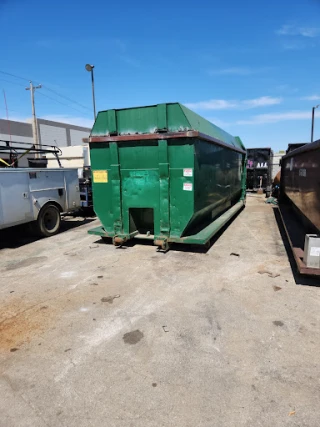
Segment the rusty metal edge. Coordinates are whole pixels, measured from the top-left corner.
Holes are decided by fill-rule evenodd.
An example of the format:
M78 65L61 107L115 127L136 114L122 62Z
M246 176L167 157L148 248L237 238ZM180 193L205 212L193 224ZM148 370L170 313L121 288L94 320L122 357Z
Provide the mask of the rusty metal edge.
M289 233L284 220L281 210L281 206L278 207L281 219L290 245L291 250L293 254L299 273L303 275L313 275L320 276L320 269L313 268L307 267L303 261L300 258L298 254L299 250L299 248L294 247L291 240L290 233Z
M320 146L320 139L311 143L307 143L307 144L292 151L284 155L282 158L284 160L291 157L298 155L298 154L306 152L315 150L319 148Z
M209 136L198 131L188 131L184 132L178 132L143 134L128 135L106 136L96 137L98 136L91 136L89 139L89 143L115 142L128 142L132 141L153 140L162 140L182 138L191 138L198 137L203 140L207 141L238 152L242 154L246 154L246 151L242 149L232 145L226 143L220 140Z

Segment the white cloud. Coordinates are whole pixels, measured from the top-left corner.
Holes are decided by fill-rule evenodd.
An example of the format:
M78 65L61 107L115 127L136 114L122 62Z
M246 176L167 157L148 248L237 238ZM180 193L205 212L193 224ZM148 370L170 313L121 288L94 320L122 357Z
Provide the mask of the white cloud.
M219 69L210 70L209 73L211 75L219 74L232 75L249 75L254 73L255 71L252 69L244 67L233 67L229 68Z
M280 29L276 31L276 34L286 36L300 36L305 37L312 38L316 37L320 35L320 28L318 27L301 27L293 25L283 25Z
M191 109L198 110L216 110L239 109L248 109L267 106L279 104L282 102L282 98L275 98L267 96L264 96L259 98L254 99L242 100L228 100L214 99L206 101L201 101L194 103L187 103L186 106Z
M233 123L225 121L222 120L216 117L209 117L205 116L206 119L215 125L223 129L225 129L227 127L232 125Z
M244 67L229 67L231 68L213 69L209 70L208 73L210 75L231 75L246 76L263 72L270 70L271 67L258 68Z
M118 40L117 38L112 40L114 45L122 52L126 52L127 48L126 44L123 40L119 39Z
M283 84L275 87L275 91L280 92L291 95L296 93L299 92L299 89L291 86L292 85L287 84Z
M247 120L240 120L235 123L238 125L252 125L261 124L276 123L284 121L303 120L311 120L311 111L289 111L291 112L278 113L274 113L264 114L253 116ZM320 113L316 111L316 116L320 118Z
M320 35L320 28L300 28L300 35L306 37L312 37L310 38L316 37Z
M11 115L13 116L9 116L9 120L11 121L22 122L27 122L32 119L30 117L20 116L15 116ZM7 120L7 117L4 115L0 115L0 119Z
M313 101L319 101L320 99L320 95L313 95L309 96L299 98L302 100Z
M129 65L136 68L140 66L140 62L134 58L131 57L127 55L118 55L119 59Z
M198 110L219 110L236 108L237 106L237 102L235 101L230 101L224 100L214 99L212 100L205 101L201 101L194 103L187 103L185 104L188 108Z
M40 117L43 119L69 124L73 124L73 125L85 127L92 128L93 124L93 119L90 119L82 117L67 116L61 115L48 115Z
M282 102L282 98L275 98L268 96L264 96L259 98L248 100L241 101L243 102L241 103L249 108L251 108L261 107L279 104Z
M300 41L294 41L282 43L282 47L286 50L301 50L306 48L307 46L307 45L299 40Z

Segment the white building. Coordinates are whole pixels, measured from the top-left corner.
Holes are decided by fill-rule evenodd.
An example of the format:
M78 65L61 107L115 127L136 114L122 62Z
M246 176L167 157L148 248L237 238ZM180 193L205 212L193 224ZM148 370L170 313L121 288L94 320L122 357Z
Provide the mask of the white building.
M86 127L77 126L69 124L41 119L37 119L38 128L39 142L42 145L56 146L60 148L62 152L61 161L63 166L69 165L71 167L83 167L83 138L88 138L91 129ZM0 140L11 141L10 145L14 147L15 143L26 143L33 144L34 142L32 126L31 122L22 122L0 119ZM28 167L28 158L33 158L33 155L26 155L18 161L18 167ZM57 167L57 161L53 164L51 155L48 155L48 167ZM6 161L9 161L9 153L0 153L0 158ZM5 165L0 162L0 167Z
M280 170L281 169L280 162L281 158L287 153L284 151L280 151L278 152L274 152L273 156L272 173L272 180L274 179L277 174Z

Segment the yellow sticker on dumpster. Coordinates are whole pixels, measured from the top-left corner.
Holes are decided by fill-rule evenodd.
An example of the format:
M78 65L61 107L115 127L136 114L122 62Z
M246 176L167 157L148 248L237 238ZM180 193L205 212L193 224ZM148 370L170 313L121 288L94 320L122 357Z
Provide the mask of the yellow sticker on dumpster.
M93 171L93 182L96 183L107 183L108 181L108 171L106 170L97 170Z

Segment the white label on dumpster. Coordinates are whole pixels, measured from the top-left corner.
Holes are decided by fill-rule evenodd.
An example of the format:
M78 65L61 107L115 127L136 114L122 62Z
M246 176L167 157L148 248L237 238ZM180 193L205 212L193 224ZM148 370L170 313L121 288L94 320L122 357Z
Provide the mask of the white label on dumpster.
M191 183L184 183L183 186L183 190L188 191L192 191L193 189L193 184Z
M193 169L189 168L185 169L183 169L183 176L188 177L192 177L193 175Z
M311 247L310 252L310 256L320 256L320 247Z

